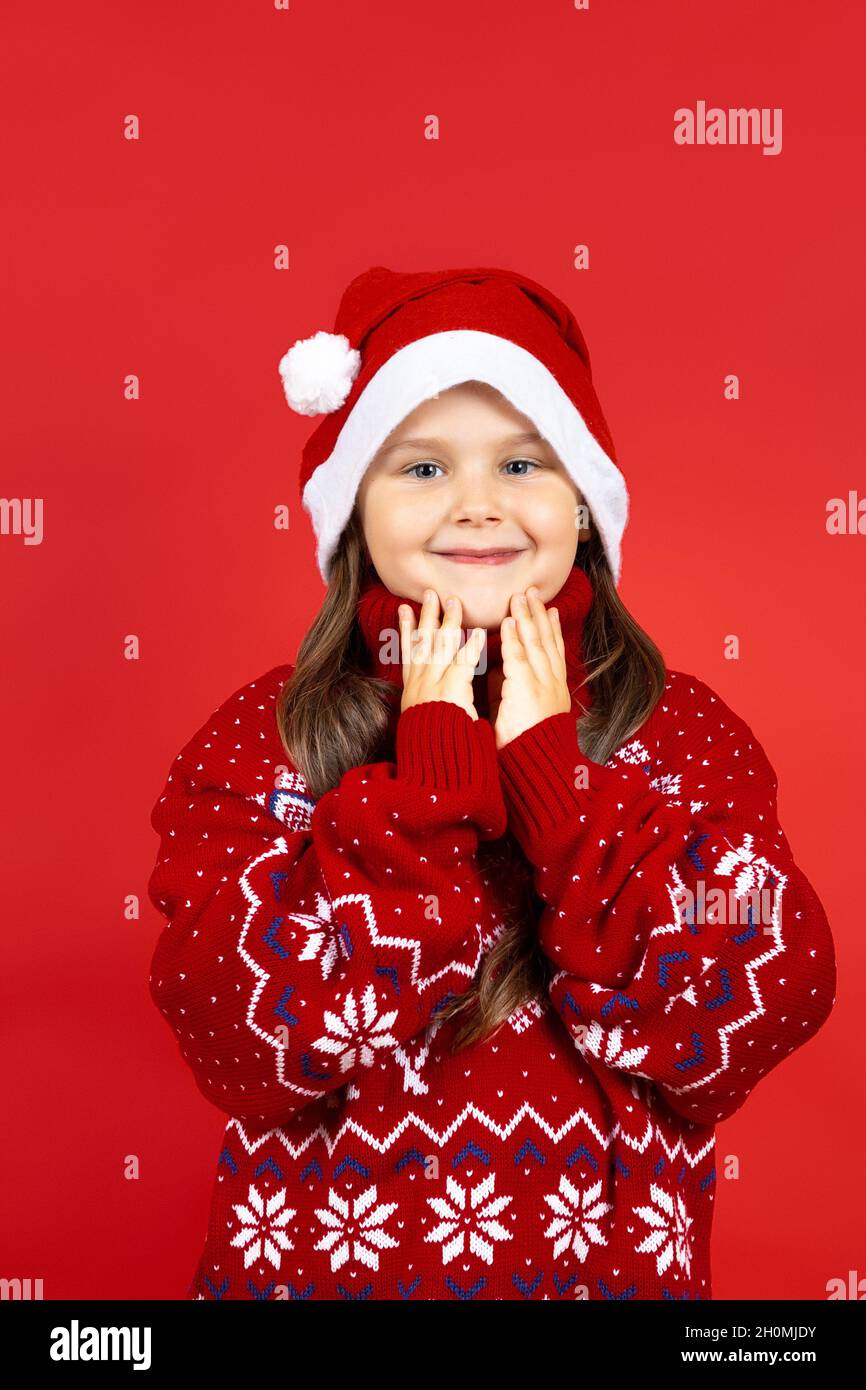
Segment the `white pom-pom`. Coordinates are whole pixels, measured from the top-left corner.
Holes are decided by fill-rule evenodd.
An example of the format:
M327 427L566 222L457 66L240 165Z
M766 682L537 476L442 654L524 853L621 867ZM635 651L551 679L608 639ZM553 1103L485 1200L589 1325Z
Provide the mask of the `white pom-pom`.
M347 336L320 331L311 337L299 340L288 350L279 363L279 370L287 402L294 411L309 416L331 413L343 405L360 370L361 362L360 352L350 346Z

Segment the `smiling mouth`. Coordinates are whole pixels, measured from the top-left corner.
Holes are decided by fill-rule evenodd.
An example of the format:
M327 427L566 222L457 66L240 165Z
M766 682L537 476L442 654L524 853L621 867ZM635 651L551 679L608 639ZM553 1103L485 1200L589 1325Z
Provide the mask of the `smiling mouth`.
M495 550L480 550L433 552L443 558L461 563L480 564L497 564L508 563L524 552L522 549L499 549Z

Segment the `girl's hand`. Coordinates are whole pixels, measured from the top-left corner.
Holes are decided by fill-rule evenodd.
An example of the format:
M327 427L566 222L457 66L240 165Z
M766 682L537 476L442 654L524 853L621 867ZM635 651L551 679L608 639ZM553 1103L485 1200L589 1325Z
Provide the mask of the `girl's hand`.
M416 629L414 623L414 614L408 604L399 606L403 679L402 712L414 705L435 700L445 700L459 705L476 721L478 717L474 702L472 682L485 639L484 629L475 627L461 649L462 604L458 597L447 599L444 618L439 626L439 597L435 590L427 589Z
M531 586L526 595L514 594L511 600L511 615L502 620L501 641L503 679L499 706L494 728L497 748L502 748L523 732L550 715L571 710L571 696L568 688L564 644L556 608L546 609L535 587Z

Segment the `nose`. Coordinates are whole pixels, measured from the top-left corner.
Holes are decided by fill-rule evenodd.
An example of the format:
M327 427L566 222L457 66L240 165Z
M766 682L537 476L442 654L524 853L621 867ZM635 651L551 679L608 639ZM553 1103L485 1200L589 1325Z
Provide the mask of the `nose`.
M451 522L475 524L501 521L503 516L503 507L495 484L488 477L466 478L459 488L459 494L452 505Z

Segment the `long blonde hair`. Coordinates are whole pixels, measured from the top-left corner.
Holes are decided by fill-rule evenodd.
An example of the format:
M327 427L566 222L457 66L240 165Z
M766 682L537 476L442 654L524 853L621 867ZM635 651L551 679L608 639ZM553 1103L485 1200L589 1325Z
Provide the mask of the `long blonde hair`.
M314 800L338 785L347 769L372 761L388 730L394 686L369 674L369 655L357 621L356 606L364 584L376 574L371 568L356 506L342 534L332 561L329 584L322 606L301 643L294 668L277 701L277 725L289 760L303 777ZM574 562L585 570L593 586L593 601L583 629L583 656L592 703L578 721L578 742L585 757L602 764L646 720L663 692L666 676L663 654L622 605L598 532L590 520L588 540L579 544ZM485 867L505 869L520 866L526 887L519 902L512 903L505 928L483 957L471 988L439 1008L438 1019L462 1016L452 1043L454 1052L494 1033L517 1008L541 995L554 969L538 945L536 925L540 901L535 894L523 855L509 834L500 841L480 843L478 855Z

